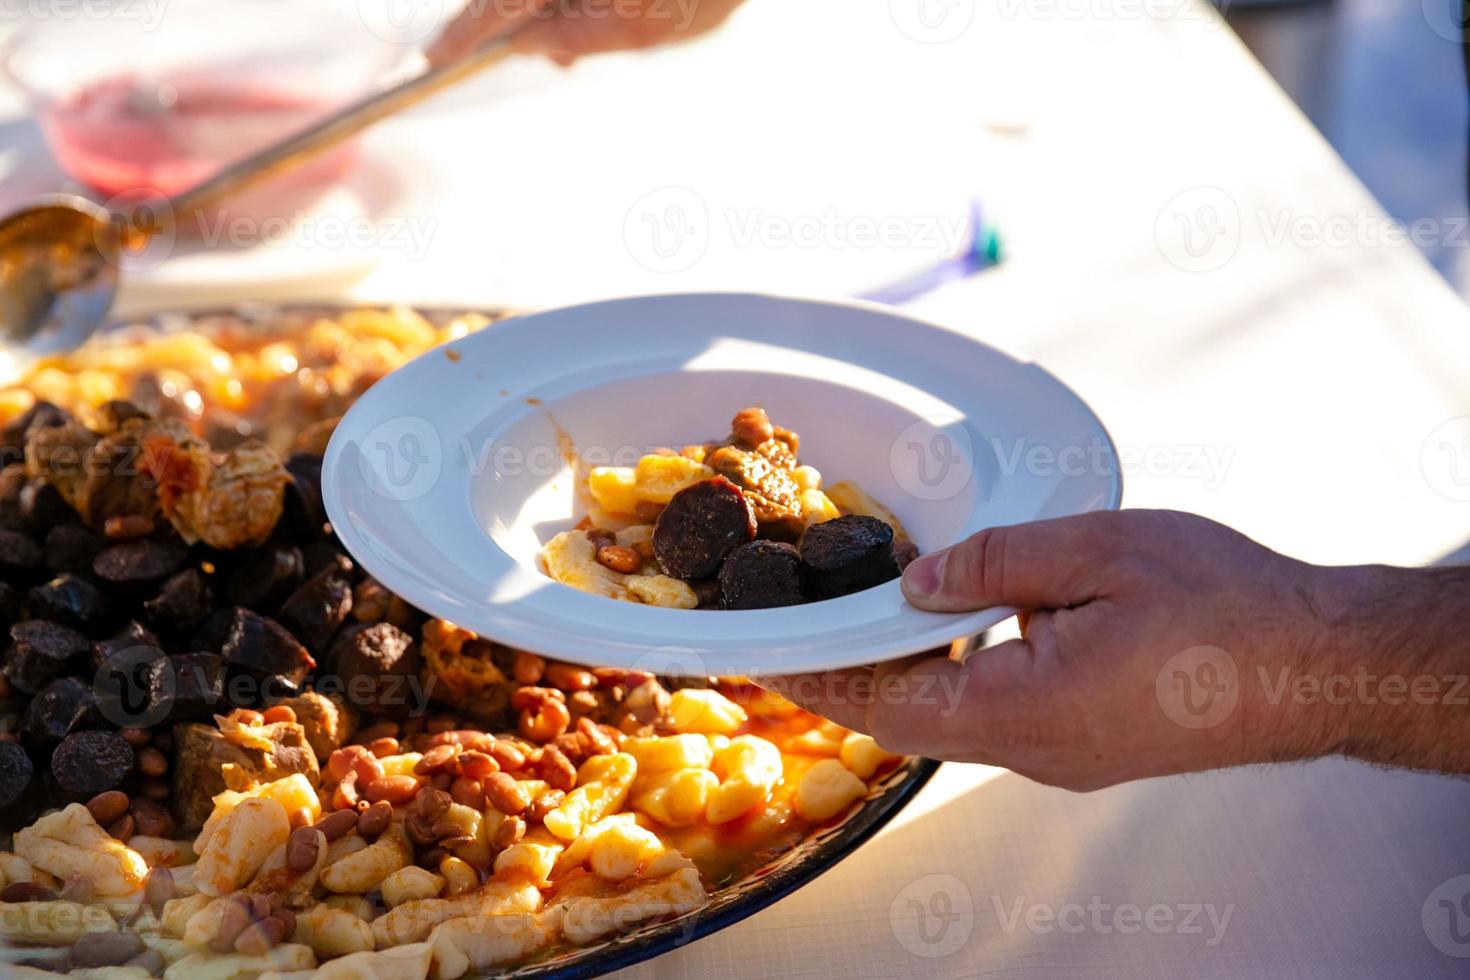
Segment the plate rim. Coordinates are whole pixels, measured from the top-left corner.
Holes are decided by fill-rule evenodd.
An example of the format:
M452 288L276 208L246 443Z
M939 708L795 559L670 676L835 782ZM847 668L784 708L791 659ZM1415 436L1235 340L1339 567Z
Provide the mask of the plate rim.
M374 385L342 416L324 455L322 489L327 514L347 550L386 586L425 609L498 642L575 662L645 662L651 654L689 658L701 674L771 671L767 666L735 663L729 650L712 650L685 643L681 635L665 636L655 650L603 632L594 657L586 653L580 629L568 632L545 622L557 616L544 610L517 609L518 603L471 603L431 584L425 585L404 562L376 556L371 540L349 516L350 508L342 499L341 487L352 483L352 462L343 458L356 444L353 428L369 431L376 416L369 416ZM752 301L836 310L852 310L912 324L959 338L1038 376L1072 403L1116 457L1117 444L1099 416L1080 394L1040 365L982 340L968 331L872 301L725 290L655 293L612 298L512 315L498 321L484 332L552 315L575 313L594 320L606 308L665 302L739 303ZM817 654L830 643L808 637L780 653L793 672L824 671L899 658L984 631L1016 614L1012 607L997 606L966 613L926 613L931 630L908 630L878 649L868 647L847 657ZM1124 484L1121 467L1111 467L1098 510L1117 510L1121 506ZM444 353L436 347L392 372L407 371ZM702 615L691 611L661 609L666 628L680 616ZM452 612L432 591L444 592L462 607ZM875 588L896 593L900 585L895 581ZM678 673L686 662L674 658L671 669ZM455 343L476 342L477 333ZM602 597L583 595L582 599L606 602ZM561 610L562 621L578 621ZM658 628L650 624L647 632L655 636ZM465 617L472 609L477 621Z
M790 864L761 877L745 876L726 888L751 880L745 893L733 898L729 907L709 916L702 910L650 927L648 938L599 958L606 947L594 947L575 954L570 963L531 964L507 974L494 973L512 980L589 980L689 946L750 917L801 889L845 860L885 828L899 812L910 806L944 763L924 756L907 756L901 765L909 768L909 773L879 796L862 802L843 823L836 825L834 837L817 845L818 852L792 860ZM695 924L691 930L680 927L691 916ZM720 889L710 892L712 899L720 894ZM848 833L849 825L858 825ZM830 847L830 854L820 849ZM475 974L485 978L492 974Z

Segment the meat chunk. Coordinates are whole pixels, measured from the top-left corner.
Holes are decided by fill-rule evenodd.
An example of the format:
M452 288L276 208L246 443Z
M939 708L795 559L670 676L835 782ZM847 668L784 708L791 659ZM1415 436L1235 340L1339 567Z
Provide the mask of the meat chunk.
M42 400L36 402L27 410L0 429L0 461L7 465L23 461L28 440L33 432L42 428L62 426L72 418L65 410L52 403Z
M330 697L315 691L310 691L277 703L283 706L291 708L303 730L305 738L319 760L325 760L336 750L346 744L356 730L356 714L337 696Z
M719 580L725 608L733 610L769 608L803 603L801 563L797 550L789 544L757 539L733 551L720 569Z
M108 517L127 515L152 516L159 510L153 482L139 467L140 444L138 435L148 423L140 419L129 419L114 432L100 437L74 420L59 426L32 428L26 446L26 467L31 476L44 478L89 525L100 530Z
M879 519L862 515L847 515L809 527L801 540L800 550L808 592L817 599L838 597L878 585L898 577L899 571L894 551L894 535L891 527Z
M360 710L371 713L403 714L415 705L414 688L422 661L418 647L409 634L386 622L346 630L333 646L330 658L334 671L341 681L348 703Z
M219 459L212 458L208 445L175 421L148 422L142 434L141 466L156 482L158 505L164 515L188 544L200 541L220 550L264 543L281 516L287 474L277 454L255 439L244 442ZM136 423L129 421L122 431Z
M776 460L756 449L748 450L733 446L722 446L706 456L705 463L740 488L748 498L758 523L760 537L795 542L805 526L800 505L800 489L791 472L796 457L787 454L783 457L784 444L771 439L760 447L769 450Z
M352 608L352 586L345 563L337 563L324 569L297 588L280 606L278 618L307 648L316 658L324 655L334 635L345 621Z
M227 717L220 728L207 724L191 723L174 726L173 807L184 829L198 829L213 810L213 797L226 788L222 771L226 763L238 766L244 774L260 782L270 782L297 773L305 773L315 784L319 774L316 756L307 741L302 726L294 722L278 722L266 725L240 725Z
M658 518L652 538L654 557L665 574L682 579L701 579L714 574L724 560L735 548L754 538L757 528L756 516L751 503L741 489L728 479L720 476L691 485L675 494Z
M234 667L241 668L260 678L279 676L292 686L299 686L315 662L303 645L288 631L275 621L243 608L236 608L220 652L226 663Z

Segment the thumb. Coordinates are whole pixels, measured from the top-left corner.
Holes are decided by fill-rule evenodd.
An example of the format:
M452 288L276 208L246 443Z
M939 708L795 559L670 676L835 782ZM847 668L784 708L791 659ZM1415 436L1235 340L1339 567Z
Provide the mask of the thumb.
M1096 597L1095 572L1112 553L1111 514L1092 514L983 530L951 548L915 559L903 572L902 587L908 601L919 608L943 612L969 611L999 606L1013 606L1023 609L1052 609L1081 604Z

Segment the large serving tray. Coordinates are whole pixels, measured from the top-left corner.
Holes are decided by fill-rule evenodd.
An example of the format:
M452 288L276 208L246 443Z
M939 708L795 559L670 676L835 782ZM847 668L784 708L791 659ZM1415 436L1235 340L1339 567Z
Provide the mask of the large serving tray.
M747 875L718 889L705 909L677 917L648 923L593 946L561 951L533 961L509 973L497 972L496 977L569 979L596 977L680 948L745 919L809 883L858 849L908 805L937 770L939 762L912 756L870 787L868 797L836 823L824 826L797 845ZM355 304L324 303L176 309L131 317L103 329L111 331L144 327L163 332L196 328L198 318L219 314L234 314L266 324L281 312L330 315L360 306ZM491 311L416 307L421 314L436 324L470 312L481 312L495 320L504 315Z

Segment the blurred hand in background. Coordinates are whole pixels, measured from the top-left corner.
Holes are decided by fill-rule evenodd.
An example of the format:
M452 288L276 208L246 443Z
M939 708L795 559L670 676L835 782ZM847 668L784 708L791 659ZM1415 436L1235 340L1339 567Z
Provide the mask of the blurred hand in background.
M613 51L641 49L695 37L721 24L742 0L586 0L472 0L428 48L427 55L433 65L446 63L521 25L512 43L516 51L528 54L543 54L565 66L586 55Z

